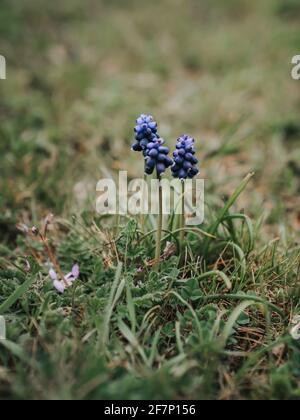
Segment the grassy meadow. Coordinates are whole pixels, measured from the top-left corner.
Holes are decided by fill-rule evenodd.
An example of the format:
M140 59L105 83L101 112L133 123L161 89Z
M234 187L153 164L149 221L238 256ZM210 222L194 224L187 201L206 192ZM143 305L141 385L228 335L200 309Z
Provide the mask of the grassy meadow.
M0 340L0 399L208 399L213 400L300 399L300 341L290 332L300 319L300 82L291 78L291 58L300 53L300 5L298 0L166 0L147 2L135 0L63 0L56 2L41 0L2 0L0 14L0 52L7 60L7 80L0 80L0 314L6 320L7 340ZM131 151L135 120L140 113L151 113L158 122L160 132L172 150L178 136L186 132L196 138L196 148L205 185L206 220L197 231L186 231L186 246L165 258L158 273L152 269L150 262L154 257L156 221L151 217L143 227L137 217L100 217L95 211L97 181L105 176L117 177L119 170L127 170L130 179L143 176L143 159ZM45 244L38 237L25 233L26 226L43 230L49 213L55 215L47 227L47 246L65 274L78 262L81 277L62 295L56 291L48 274ZM171 232L172 241L178 242L178 234Z

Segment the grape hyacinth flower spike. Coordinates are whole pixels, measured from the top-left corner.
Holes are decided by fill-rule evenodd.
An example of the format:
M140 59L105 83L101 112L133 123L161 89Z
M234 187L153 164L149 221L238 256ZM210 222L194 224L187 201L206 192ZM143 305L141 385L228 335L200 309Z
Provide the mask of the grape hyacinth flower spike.
M134 129L135 135L135 142L132 146L132 150L136 152L142 152L145 159L146 159L146 149L149 143L155 141L159 137L157 132L158 130L158 126L153 117L150 115L141 114L139 118L136 121L136 125ZM147 178L146 171L145 169L144 180L144 184L142 192L142 204L143 208L141 216L141 226L143 233L145 228L145 216L144 212L145 206L145 185L147 182Z
M159 137L157 132L158 130L158 126L153 117L149 115L142 114L136 121L136 125L134 130L135 134L135 138L136 142L132 145L132 150L138 152L144 152L145 156L145 150L149 142L153 141Z
M195 146L195 139L187 135L182 135L177 141L176 149L173 154L174 160L174 164L171 168L173 177L178 178L182 181L182 213L180 231L180 242L182 247L184 246L185 226L185 183L186 179L192 179L199 174L198 164L198 160L195 155L196 155Z
M183 180L188 179L186 178L193 179L199 173L198 164L198 160L195 156L195 139L186 135L184 135L177 140L176 150L173 155L174 157L174 164L171 169L173 177Z

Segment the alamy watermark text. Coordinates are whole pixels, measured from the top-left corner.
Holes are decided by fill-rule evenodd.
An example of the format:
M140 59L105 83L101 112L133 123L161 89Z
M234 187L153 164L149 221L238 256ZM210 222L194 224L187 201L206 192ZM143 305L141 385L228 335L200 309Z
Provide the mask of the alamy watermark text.
M6 78L6 60L4 56L0 55L0 78L1 80L5 80Z
M5 340L6 338L6 324L5 320L3 316L0 316L0 340Z
M203 179L187 180L184 183L184 194L182 188L183 184L178 178L171 181L167 179L158 180L154 179L148 182L142 179L134 179L128 182L128 175L126 171L120 171L118 183L111 179L103 179L98 182L97 187L97 191L98 195L96 203L96 210L98 214L105 215L129 215L133 216L140 215L158 215L160 211L159 199L159 190L162 189L163 202L162 205L162 213L166 216L173 214L186 214L186 224L191 226L200 225L204 222L204 188L205 184Z
M292 68L292 72L291 74L293 79L296 80L300 80L300 55L295 55L292 59L292 64L295 66Z

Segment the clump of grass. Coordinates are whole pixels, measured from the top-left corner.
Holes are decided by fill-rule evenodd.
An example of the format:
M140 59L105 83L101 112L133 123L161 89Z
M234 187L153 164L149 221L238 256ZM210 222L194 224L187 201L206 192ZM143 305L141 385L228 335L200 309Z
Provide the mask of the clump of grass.
M268 256L269 248L255 250L255 233L251 221L244 214L234 214L231 209L251 178L250 174L236 190L223 208L218 210L212 225L207 227L207 232L214 235L199 237L200 232L187 231L188 260L184 266L178 265L182 256L175 255L161 263L160 275L147 266L146 258L151 248L138 229L138 221L130 220L120 231L119 237L109 242L109 232L100 228L96 219L93 227L88 221L78 220L73 225L61 220L61 227L70 232L60 247L61 259L69 258L71 249L81 266L83 274L78 285L61 296L54 291L39 265L33 265L30 273L23 272L18 281L12 268L7 267L5 275L13 277L21 285L11 292L4 288L7 281L2 282L2 296L11 293L0 305L0 313L8 316L8 340L1 343L1 360L5 367L9 360L15 370L14 385L1 380L2 395L12 395L16 385L23 398L114 398L118 388L118 398L176 398L179 394L185 398L260 398L268 396L294 397L298 394L292 382L298 379L297 372L291 373L297 346L288 332L289 313L294 313L297 293L296 281L299 274L299 250L295 249L286 257L276 247ZM256 380L264 381L265 375L277 379L266 388L249 388L245 385L253 380L253 370L259 363L260 369ZM33 377L31 392L21 386L25 378L19 369ZM225 392L224 383L230 371L234 373L234 384ZM39 348L39 356L30 357L32 346ZM289 289L280 289L283 276ZM36 322L25 323L29 313ZM56 370L59 364L65 364L65 370ZM48 384L47 393L41 390L44 383ZM287 372L279 376L278 366ZM275 364L268 363L271 356Z

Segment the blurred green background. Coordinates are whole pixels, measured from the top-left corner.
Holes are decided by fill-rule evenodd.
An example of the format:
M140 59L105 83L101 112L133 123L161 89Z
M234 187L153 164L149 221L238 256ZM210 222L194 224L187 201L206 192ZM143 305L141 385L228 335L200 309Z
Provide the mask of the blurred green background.
M288 222L299 228L299 193L300 153L299 148L300 126L299 119L300 83L291 79L291 58L300 51L300 3L295 0L211 0L169 0L146 2L135 0L65 0L50 3L43 0L1 0L0 23L0 53L7 58L7 80L0 83L0 136L1 198L2 218L11 219L20 211L38 215L50 209L60 214L74 208L75 203L85 199L87 192L94 192L96 182L104 170L127 168L132 176L140 175L142 166L129 151L134 120L140 112L152 113L160 124L160 131L171 147L180 134L186 131L197 138L199 155L202 162L202 176L208 180L211 189L229 193L236 181L250 171L256 171L256 184L245 205L256 217L263 206L266 210L271 223L288 218Z

